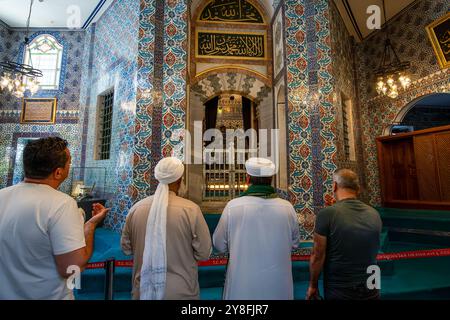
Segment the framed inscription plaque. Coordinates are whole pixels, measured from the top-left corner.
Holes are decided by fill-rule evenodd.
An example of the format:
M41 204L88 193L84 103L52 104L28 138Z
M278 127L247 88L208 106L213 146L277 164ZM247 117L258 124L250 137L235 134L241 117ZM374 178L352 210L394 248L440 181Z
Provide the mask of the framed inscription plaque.
M240 33L226 32L204 31L197 31L197 47L196 58L215 58L242 59L246 60L250 59L265 60L266 56L266 35L261 33Z
M57 98L40 98L36 99L32 98L24 98L23 101L21 120L20 122L26 124L51 124L55 123L57 103Z
M264 24L264 18L260 11L251 3L245 0L212 0L203 9L198 19L198 22L220 23L225 22L229 23L250 24Z
M450 13L448 13L432 23L426 27L427 32L438 60L440 67L443 69L450 67Z

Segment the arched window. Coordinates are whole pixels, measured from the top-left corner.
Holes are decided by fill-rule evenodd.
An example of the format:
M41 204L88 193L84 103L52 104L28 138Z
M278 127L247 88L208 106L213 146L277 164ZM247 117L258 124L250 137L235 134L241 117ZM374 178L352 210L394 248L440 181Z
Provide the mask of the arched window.
M62 60L63 46L52 36L48 34L44 34L35 38L27 47L25 51L25 59L24 63L33 66L33 67L42 71L43 77L39 78L40 85L40 89L45 90L58 90L60 81Z

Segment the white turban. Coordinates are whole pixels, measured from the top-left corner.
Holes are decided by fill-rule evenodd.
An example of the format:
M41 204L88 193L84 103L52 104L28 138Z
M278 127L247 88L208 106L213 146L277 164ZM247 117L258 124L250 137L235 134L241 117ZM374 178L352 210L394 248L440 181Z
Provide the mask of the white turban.
M172 157L161 159L155 168L155 177L159 182L158 186L154 195L149 215L148 217L143 258L143 263L141 271L140 292L140 300L163 300L165 292L167 264L166 249L166 222L169 193L169 189L168 185L179 180L183 176L184 170L184 165L179 159Z
M263 158L258 158L254 157L247 160L245 164L247 174L251 176L258 177L270 177L276 174L276 166L271 160Z

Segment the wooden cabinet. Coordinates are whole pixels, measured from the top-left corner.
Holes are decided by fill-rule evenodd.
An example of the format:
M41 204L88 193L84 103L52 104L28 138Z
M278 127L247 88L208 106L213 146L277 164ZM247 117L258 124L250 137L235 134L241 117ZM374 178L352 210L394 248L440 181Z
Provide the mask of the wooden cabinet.
M378 157L383 206L390 207L426 209L435 209L450 210L450 126L440 127L392 136L381 137L377 138Z

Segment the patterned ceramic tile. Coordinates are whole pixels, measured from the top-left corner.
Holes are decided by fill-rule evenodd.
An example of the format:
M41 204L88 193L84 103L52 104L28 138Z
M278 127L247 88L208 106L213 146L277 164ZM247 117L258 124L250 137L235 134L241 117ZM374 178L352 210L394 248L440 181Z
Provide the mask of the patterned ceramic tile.
M50 136L60 136L68 141L70 150L73 158L72 165L74 165L77 153L79 153L78 124L57 124L50 126L28 125L13 123L2 123L0 126L0 157L1 161L0 170L0 188L2 188L17 182L21 181L22 177L21 171L22 171L20 162L22 161L20 155L16 153L18 149L17 145L20 138L38 138ZM65 185L70 185L69 180ZM14 176L14 171L17 174Z
M367 191L372 205L380 205L381 201L378 176L377 155L375 137L382 135L384 128L391 124L400 110L414 99L428 93L439 92L448 80L448 73L439 73L439 66L426 32L425 27L430 23L445 14L448 10L448 2L444 0L418 0L411 7L393 20L389 25L389 34L401 61L411 61L410 73L413 81L417 81L415 86L395 99L377 99L375 93L373 71L378 65L384 39L384 32L377 32L357 47L357 81L360 98L362 137L365 172L367 179ZM427 77L434 74L431 78L437 83L432 83Z
M153 82L154 74L155 25L155 16L156 10L155 3L148 1L142 0L141 4L139 20L138 57L137 92L137 98L134 145L134 152L133 183L131 187L132 197L137 200L141 199L148 195L148 183L152 175L151 168L152 123L152 119L154 88Z
M314 227L315 214L327 203L331 203L332 195L332 173L336 170L335 157L336 150L335 119L335 107L333 99L334 90L330 28L330 9L328 1L286 1L286 39L287 61L288 98L289 114L288 120L290 155L290 199L299 214L299 222L303 225L305 232L304 237L310 237ZM310 99L313 95L317 95L317 100Z
M52 134L64 136L68 129L75 135L79 134L77 125L79 116L81 67L82 63L81 57L84 47L84 32L70 31L64 32L46 31L33 32L30 37L31 41L41 34L52 34L64 47L60 87L59 91L40 90L34 97L56 97L58 101L56 125L33 126L19 125L22 101L6 93L0 93L0 129L4 138L1 143L0 156L6 159L2 164L0 170L0 188L13 183L20 179L20 169L15 181L10 173L14 171L15 158L11 156L17 148L17 139L13 139L14 134L21 134L25 137L35 137L42 133L48 135ZM17 31L7 30L0 26L0 37L2 41L3 50L0 55L4 59L22 62L24 53L23 39L26 33ZM79 165L81 154L79 139L69 139L74 165Z
M51 126L30 126L17 124L20 114L20 102L5 95L0 95L0 160L0 188L20 177L20 166L14 166L18 159L17 146L24 138L46 136L53 134L62 136L69 140L74 157L74 166L101 167L106 169L106 191L112 211L105 225L116 231L121 230L128 210L136 201L150 194L156 185L153 175L154 166L161 156L180 153L183 145L176 131L185 127L187 102L188 28L189 1L116 0L95 25L84 32L59 32L54 35L68 47L64 84L56 94L59 100L58 122ZM337 10L329 0L285 0L286 74L288 86L289 192L280 194L294 204L303 228L303 238L309 238L313 231L315 215L321 208L332 201L332 174L338 166L357 166L344 160L342 114L340 107L341 92L356 102L357 88L362 99L355 104L356 132L362 131L357 161L361 165L364 161L367 180L367 187L373 204L379 203L378 174L374 139L405 104L424 94L448 89L449 77L448 71L437 73L438 68L434 55L424 32L424 26L445 12L445 1L420 0L392 22L392 35L402 57L412 60L414 74L418 80L412 89L394 101L373 99L371 71L379 52L382 34L375 34L357 47L357 70L353 70L353 53L352 43ZM214 94L211 90L243 90L259 99L267 97L271 90L264 82L247 75L239 75L232 70L223 76L210 74L191 87L195 93L204 97ZM114 87L113 132L110 160L94 161L97 95ZM19 44L24 33L7 30L0 25L0 58L17 59L21 54ZM302 103L312 93L317 94L317 99ZM428 79L423 77L431 73L436 73Z
M84 140L83 149L85 153L83 167L100 167L106 169L105 197L109 200L108 204L111 208L111 213L105 222L106 226L114 230L121 230L127 213L134 203L129 190L133 180L132 169L133 171L134 129L136 105L137 69L139 6L139 2L134 0L115 1L102 17L87 31L86 42L86 49L82 57L88 62L84 64L81 92L82 117L79 124L84 134ZM97 124L97 96L110 89L114 89L114 100L110 160L95 160L94 156Z
M164 25L164 63L163 67L164 75L163 81L164 99L161 148L163 157L174 155L181 156L181 152L183 144L176 132L185 128L187 101L186 97L187 85L186 80L187 76L188 46L188 0L175 1L171 0L165 0Z

